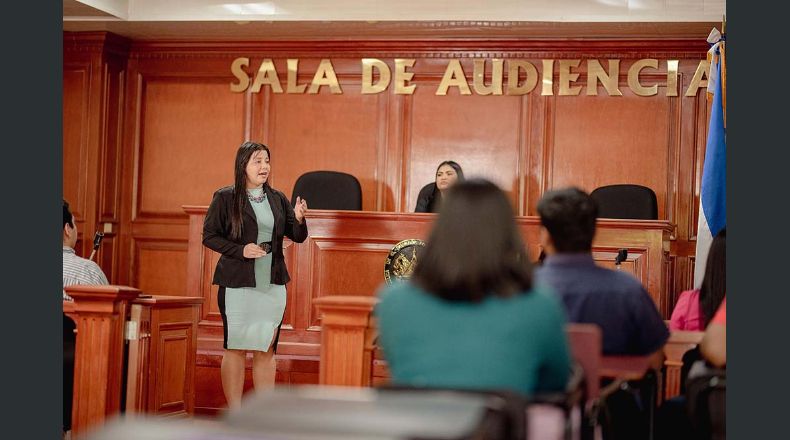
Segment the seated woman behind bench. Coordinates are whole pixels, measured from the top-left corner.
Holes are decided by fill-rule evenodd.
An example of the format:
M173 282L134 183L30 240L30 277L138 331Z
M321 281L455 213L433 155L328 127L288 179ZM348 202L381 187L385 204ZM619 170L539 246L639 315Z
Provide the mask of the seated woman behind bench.
M510 390L530 395L538 391L556 391L564 389L570 370L570 356L564 328L565 320L560 304L550 293L533 288L531 266L506 195L493 183L483 180L469 180L455 185L447 194L411 281L392 285L380 293L381 301L376 309L382 347L395 384L427 387Z
M714 237L709 249L701 288L682 292L671 315L670 330L704 331L725 297L726 283L726 227Z
M437 169L434 183L426 185L420 191L415 209L415 213L435 213L439 211L443 194L457 182L464 180L464 174L460 165L453 161L448 160L440 163Z

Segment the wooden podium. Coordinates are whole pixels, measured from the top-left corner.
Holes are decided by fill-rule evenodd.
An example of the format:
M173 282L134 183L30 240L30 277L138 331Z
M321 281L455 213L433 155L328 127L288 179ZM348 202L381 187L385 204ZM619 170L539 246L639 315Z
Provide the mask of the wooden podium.
M86 430L102 424L108 416L118 414L123 410L129 415L141 412L165 416L183 416L194 412L195 388L194 383L199 309L203 301L201 297L143 296L138 289L124 286L69 286L64 289L75 301L63 303L64 313L76 322L76 339L72 420L72 430L75 436L82 436Z

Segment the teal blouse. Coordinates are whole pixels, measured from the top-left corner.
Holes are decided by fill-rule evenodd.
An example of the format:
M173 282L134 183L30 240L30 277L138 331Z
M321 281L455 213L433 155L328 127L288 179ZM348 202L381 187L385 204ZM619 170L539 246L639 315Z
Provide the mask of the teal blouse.
M399 283L384 289L376 313L380 333L379 342L385 354L394 383L415 386L448 388L505 389L516 391L528 396L537 391L560 391L564 389L569 376L571 363L565 329L565 318L560 304L551 293L535 289L528 293L506 298L490 297L479 303L450 302L431 295L411 283Z

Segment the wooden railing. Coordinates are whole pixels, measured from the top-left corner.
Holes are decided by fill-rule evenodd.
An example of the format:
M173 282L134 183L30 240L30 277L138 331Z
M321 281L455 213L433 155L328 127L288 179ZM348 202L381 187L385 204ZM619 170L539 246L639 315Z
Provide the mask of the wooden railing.
M74 361L74 379L72 417L72 434L75 438L84 436L85 432L104 423L107 417L117 414L124 408L128 415L139 412L172 416L191 414L194 410L194 376L198 318L202 297L175 297L142 295L138 289L125 286L69 286L64 289L73 298L73 302L63 301L64 313L75 322L77 334ZM126 400L122 399L124 387L126 391Z
M378 299L371 297L345 296L326 296L315 301L322 321L322 344L320 366L320 383L330 385L365 386L383 382L388 375L384 361L376 358L375 354L379 352L375 347L376 328L372 313ZM671 332L670 339L664 348L666 373L664 381L664 397L668 399L679 394L679 380L683 354L701 341L701 332ZM632 362L620 365L616 362L603 363L602 375L616 377L622 372L624 379L632 379L634 369L638 367L639 375L643 374L647 366L635 366Z

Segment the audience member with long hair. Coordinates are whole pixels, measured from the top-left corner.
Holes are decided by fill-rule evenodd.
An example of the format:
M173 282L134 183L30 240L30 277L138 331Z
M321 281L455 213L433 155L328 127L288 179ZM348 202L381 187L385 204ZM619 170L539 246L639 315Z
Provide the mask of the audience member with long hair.
M564 389L570 370L570 357L564 328L565 320L559 301L550 294L533 286L531 265L515 222L511 206L504 192L491 182L483 180L472 180L457 183L447 194L411 280L393 285L381 292L381 301L376 310L382 347L395 384L427 387L510 390L530 395L537 391L555 391Z
M682 292L677 301L671 316L670 325L670 330L701 331L705 329L725 297L726 289L726 228L720 231L714 238L711 244L706 262L704 277L700 288Z
M460 165L454 161L448 160L440 163L436 172L434 184L425 186L418 195L417 202L415 209L415 213L435 213L439 211L443 195L457 182L464 181L464 174Z

